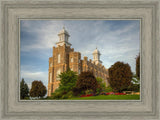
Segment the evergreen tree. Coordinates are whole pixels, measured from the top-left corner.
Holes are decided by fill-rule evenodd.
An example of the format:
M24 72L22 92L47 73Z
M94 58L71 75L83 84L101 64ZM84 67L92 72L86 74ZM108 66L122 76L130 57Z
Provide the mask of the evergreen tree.
M25 99L25 97L29 97L28 93L29 95L29 89L27 84L25 82L23 77L22 80L20 83L20 97L21 99Z

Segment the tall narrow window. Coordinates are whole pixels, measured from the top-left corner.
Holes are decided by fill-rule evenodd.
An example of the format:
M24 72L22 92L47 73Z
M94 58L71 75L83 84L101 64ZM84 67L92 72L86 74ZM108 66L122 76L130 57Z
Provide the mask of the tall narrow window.
M52 63L50 63L50 67L52 67Z
M71 62L73 62L73 58L71 58Z
M49 80L51 84L52 80L52 73L50 73L49 76L50 76L50 80Z
M60 38L60 41L62 41L62 35Z
M51 94L51 90L50 89L48 91L50 97Z
M61 72L60 68L58 71L57 69L56 78L58 80L60 80L59 75Z
M60 63L60 54L58 54L58 63Z
M81 71L79 67L78 73L79 73L80 75Z

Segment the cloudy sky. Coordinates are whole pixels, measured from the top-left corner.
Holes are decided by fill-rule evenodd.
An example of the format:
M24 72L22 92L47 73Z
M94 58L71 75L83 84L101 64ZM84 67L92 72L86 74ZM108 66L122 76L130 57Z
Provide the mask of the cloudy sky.
M30 88L32 81L37 80L41 80L47 87L48 81L48 60L52 55L52 47L55 46L59 39L57 35L64 25L65 29L69 32L70 36L69 41L72 45L71 47L76 51L81 52L81 57L88 56L88 59L92 59L92 53L97 47L101 54L100 58L106 68L108 68L112 65L117 61L123 61L124 63L128 63L131 67L132 72L135 72L135 58L139 53L140 49L140 40L139 38L140 34L140 30L139 28L140 24L139 20L64 20L66 21L58 20L59 21L51 20L21 20L20 25L21 55L21 76L28 84Z

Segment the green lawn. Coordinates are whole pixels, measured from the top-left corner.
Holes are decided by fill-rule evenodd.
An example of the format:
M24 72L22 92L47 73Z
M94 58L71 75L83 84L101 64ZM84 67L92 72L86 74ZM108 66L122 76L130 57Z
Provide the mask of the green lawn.
M96 96L84 97L74 97L66 99L53 99L49 97L45 98L41 98L37 100L39 100L140 100L140 95L100 95ZM24 100L28 100L30 99L26 99ZM36 100L38 99L34 99Z
M75 97L67 99L68 100L140 100L140 95L100 95L98 96L83 97ZM65 98L64 100L66 100Z

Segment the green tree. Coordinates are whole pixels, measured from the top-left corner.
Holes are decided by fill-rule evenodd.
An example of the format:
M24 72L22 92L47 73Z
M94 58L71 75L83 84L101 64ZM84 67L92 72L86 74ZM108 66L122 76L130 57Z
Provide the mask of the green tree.
M109 93L107 92L113 92L113 90L111 86L110 85L106 87L105 92Z
M74 72L69 69L67 71L62 73L59 75L60 81L59 88L56 89L54 93L52 93L52 98L55 99L64 99L72 97L73 93L74 92L72 92L76 85L77 80L77 76L78 77L76 72Z
M86 72L81 72L81 73L78 77L78 79L76 85L77 88L83 91L88 90L93 90L94 93L96 93L96 90L98 86L98 83L95 77L92 72L88 71Z
M129 85L131 84L132 76L131 68L130 68L129 64L125 64L122 62L117 62L109 68L109 82L110 86L114 89L114 91L118 92L122 92L122 90L128 88Z
M132 82L134 84L140 84L140 80L138 76L136 74L132 73L133 74L132 79L131 83Z
M72 71L69 69L67 71L62 73L59 75L60 79L60 82L58 90L59 89L61 90L59 91L67 92L71 91L76 85L77 79L77 73Z
M103 91L105 91L106 87L106 85L103 79L99 77L96 78L98 84L97 93L98 94L102 92Z
M136 58L136 74L139 79L140 77L140 56L139 54Z
M98 83L102 89L103 90L105 90L106 86L106 85L103 79L99 77L96 78L96 79Z
M37 98L45 96L47 91L46 87L43 85L42 81L38 81L36 80L32 82L32 86L30 92L30 96L33 97L39 97Z
M29 97L28 93L29 95L29 89L27 84L25 82L23 77L22 80L20 83L20 98L22 99L26 99L24 98Z

